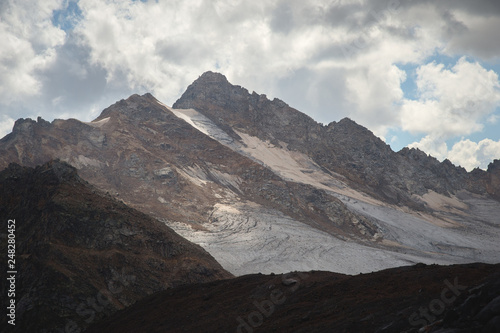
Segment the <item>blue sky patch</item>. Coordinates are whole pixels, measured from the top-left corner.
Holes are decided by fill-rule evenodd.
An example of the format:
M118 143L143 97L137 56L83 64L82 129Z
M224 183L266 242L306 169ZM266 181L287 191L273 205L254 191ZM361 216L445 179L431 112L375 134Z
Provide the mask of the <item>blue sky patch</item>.
M78 5L77 1L70 1L66 3L63 9L53 11L52 21L53 25L58 27L65 31L73 30L78 22L82 17L82 12Z

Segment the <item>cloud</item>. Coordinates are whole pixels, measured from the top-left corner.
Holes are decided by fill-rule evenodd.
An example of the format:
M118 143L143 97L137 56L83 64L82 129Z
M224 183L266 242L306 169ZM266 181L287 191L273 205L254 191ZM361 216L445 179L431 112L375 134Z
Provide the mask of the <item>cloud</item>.
M496 141L489 139L484 139L478 142L474 142L469 139L462 139L454 144L450 150L447 144L443 139L426 136L422 140L409 145L410 148L418 148L435 157L439 160L447 159L456 165L464 167L467 171L471 171L475 168L487 169L488 165L495 159L500 159L500 141Z
M499 144L489 139L484 139L477 144L465 138L458 142L449 150L446 141L456 137L462 137L482 130L485 122L494 123L496 119L495 111L500 104L500 85L497 73L484 69L478 62L470 62L462 56L453 67L447 68L442 64L432 63L421 66L417 69L417 77L416 81L419 95L419 100L404 100L400 116L402 129L414 133L424 133L425 137L409 146L423 150L440 160L447 158L454 163L470 170L476 167L486 168L491 159L500 157Z
M6 115L2 115L0 118L0 133L4 133L6 134L11 132L13 128L13 123L14 125L15 120ZM3 137L2 135L0 138Z
M53 0L32 2L26 1L4 1L0 6L0 58L0 98L3 104L11 104L29 96L40 94L43 84L38 73L50 66L56 60L56 48L65 42L65 32L53 26L51 21L52 11L61 7L63 1Z
M453 145L452 149L448 153L448 159L454 163L462 166L469 171L477 167L484 169L487 169L489 163L494 159L500 159L500 141L494 141L490 139L484 139L477 143L466 139Z
M36 3L9 0L0 3L0 113L5 121L38 114L49 120L56 117L72 117L88 120L110 104L133 93L151 92L166 104L173 104L191 82L208 69L226 74L231 82L284 101L324 123L348 116L381 136L387 135L389 129L409 131L428 138L418 143L445 157L443 145L449 139L480 131L484 124L494 123L497 117L493 111L498 104L498 78L494 72L485 70L483 59L492 62L500 51L496 35L500 14L499 5L493 1L446 0L437 2L426 0L308 0L265 0L256 2L227 0L153 1L50 0ZM403 82L413 83L414 75L404 69L409 67L418 68L415 78L419 94L415 100L406 99ZM456 58L467 55L451 67L429 62L429 58L438 59L441 54Z
M497 32L500 31L500 17L469 16L471 14L464 13L458 16L468 23L467 24L460 34L455 34L450 41L447 50L451 53L461 53L466 52L469 54L487 59L500 59L500 43L498 43L498 36Z
M486 70L477 62L470 62L463 56L451 69L447 69L443 64L432 63L421 66L417 69L417 77L416 81L420 98L416 100L404 100L401 112L401 127L405 130L415 133L426 133L432 137L448 139L455 136L466 135L479 131L483 128L482 124L489 115L493 113L500 104L500 86L496 72Z
M448 155L448 147L446 142L442 138L438 138L428 135L424 137L418 142L415 142L408 145L408 147L413 148L417 148L438 159L439 160L444 160Z

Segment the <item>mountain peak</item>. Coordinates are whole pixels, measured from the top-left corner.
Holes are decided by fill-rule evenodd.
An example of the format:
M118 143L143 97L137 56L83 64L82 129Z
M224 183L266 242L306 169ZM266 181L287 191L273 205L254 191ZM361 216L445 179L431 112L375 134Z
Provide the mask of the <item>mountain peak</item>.
M157 116L164 113L163 107L159 104L157 99L151 93L147 93L143 95L134 94L127 98L119 101L102 111L100 115L94 121L98 121L116 115L125 115L134 118Z
M222 74L217 72L208 71L204 73L194 82L213 83L229 83L226 77Z

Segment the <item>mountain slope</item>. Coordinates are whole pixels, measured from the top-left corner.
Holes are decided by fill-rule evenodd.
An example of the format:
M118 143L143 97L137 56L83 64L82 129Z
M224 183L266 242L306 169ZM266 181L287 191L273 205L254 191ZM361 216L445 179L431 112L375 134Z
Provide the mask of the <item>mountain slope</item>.
M476 170L470 173L445 161L441 163L419 150L405 148L396 154L384 143L365 128L348 119L323 126L277 99L270 101L265 95L251 94L244 88L230 84L224 76L217 73L207 72L194 82L174 105L178 110L192 108L190 112L199 114L192 118L206 118L199 126L203 127L209 122L220 129L224 129L233 141L226 139L220 142L264 165L281 177L300 183L306 183L323 190L341 200L351 211L367 218L372 224L383 243L400 245L404 252L416 249L477 260L496 262L500 259L494 248L498 240L498 234L500 206L498 202L500 160L496 160L489 165L488 171Z
M185 240L163 224L125 205L102 193L79 177L75 169L63 162L54 161L32 169L14 164L0 172L0 214L3 230L7 230L7 220L15 220L15 275L16 325L11 327L7 322L8 317L3 316L1 323L2 331L9 325L9 332L39 332L41 328L57 330L84 328L89 324L131 304L149 294L184 284L206 282L232 277L202 248ZM2 278L1 287L2 295L7 295L8 283ZM6 249L7 236L1 238L2 249ZM7 307L8 298L2 296L2 306Z
M0 140L0 168L14 162L33 166L53 158L59 158L75 166L83 178L131 206L166 223L184 237L202 246L233 274L284 272L296 270L327 270L351 274L422 262L447 264L479 261L495 263L500 260L498 253L500 206L496 198L499 186L500 162L493 162L488 172L480 171L469 173L446 162L440 163L418 150L406 150L396 153L366 129L347 119L323 126L279 100L269 101L264 95L250 94L243 88L231 85L221 74L205 73L189 87L173 108L164 105L149 94L142 96L134 95L109 107L94 122L84 123L76 120L34 121L30 119L18 120L11 134Z
M51 124L40 119L36 123L30 119L17 121L13 133L2 140L2 164L16 162L31 166L43 163L52 158L59 158L77 167L84 178L110 192L119 194L124 201L153 216L167 219L200 222L208 219L215 203L220 200L247 199L278 210L306 222L312 219L322 229L328 231L333 228L336 234L346 233L350 225L349 220L353 218L340 202L332 197L326 204L344 213L336 216L336 223L332 224L327 214L328 207L320 207L315 211L301 207L310 201L305 195L322 196L304 184L289 184L266 168L224 146L197 130L175 115L152 96L148 94L143 96L134 95L104 110L96 120L87 124L72 120L65 121L57 120ZM288 190L289 186L295 186L298 190ZM264 185L266 193L262 193ZM346 227L341 229L337 225Z
M322 167L341 174L351 181L349 185L358 187L367 193L390 203L408 205L414 208L422 208L421 203L412 198L413 194L422 195L431 190L441 194L450 195L464 189L479 194L488 194L498 199L498 181L500 160L495 161L486 172L478 170L469 174L463 168L455 167L447 160L442 163L420 151L404 149L398 153L394 153L387 145L365 128L346 118L340 121L323 126L304 114L290 107L280 99L268 100L265 95L251 94L244 88L230 84L224 76L218 73L206 72L190 85L173 107L181 109L193 108L207 117L223 129L228 128L237 129L274 145L284 143L289 150L301 152L309 156ZM232 130L227 132L234 138L240 139ZM496 184L492 179L497 179Z

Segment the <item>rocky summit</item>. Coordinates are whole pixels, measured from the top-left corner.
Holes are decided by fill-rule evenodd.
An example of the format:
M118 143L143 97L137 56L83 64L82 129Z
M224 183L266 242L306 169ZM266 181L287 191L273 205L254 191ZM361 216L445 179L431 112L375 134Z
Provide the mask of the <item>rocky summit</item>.
M488 194L498 199L498 185L500 160L493 161L486 172L478 169L469 174L462 167L455 167L448 159L441 163L434 158L417 149L404 149L397 153L393 152L390 147L368 130L347 118L323 126L304 114L292 108L279 99L269 100L265 95L251 94L244 88L230 84L224 76L218 73L207 72L187 88L187 90L172 107L182 109L193 108L209 118L222 129L237 129L274 145L282 143L291 151L299 151L306 154L322 167L342 175L349 180L351 186L355 186L372 195L387 202L419 208L424 205L411 195L422 195L431 190L448 196L464 190L479 194ZM235 132L228 130L228 134L237 139Z
M364 273L421 262L429 264L452 264L478 262L498 263L499 222L500 160L493 161L487 171L477 170L469 172L446 161L441 162L419 150L407 149L396 152L365 128L346 118L324 126L278 99L270 100L265 96L230 83L221 73L206 72L190 85L173 107L166 106L150 94L134 95L107 108L92 122L82 122L74 119L53 121L21 119L16 122L12 133L0 140L0 169L13 162L32 167L57 158L75 167L83 179L118 200L166 224L187 239L203 247L226 269L236 275L255 273L282 273L293 271L324 270L348 274Z
M80 332L90 324L132 304L147 295L181 285L211 281L233 277L202 248L189 242L155 219L127 206L95 188L79 177L75 168L63 162L54 161L32 168L11 164L0 173L0 214L3 230L7 230L7 220L14 220L15 257L12 262L16 268L13 288L11 281L1 278L2 308L6 309L10 298L16 301L15 325L8 324L9 317L3 315L0 323L2 332ZM7 237L1 237L1 249L7 249ZM7 298L8 290L14 290L14 296Z

